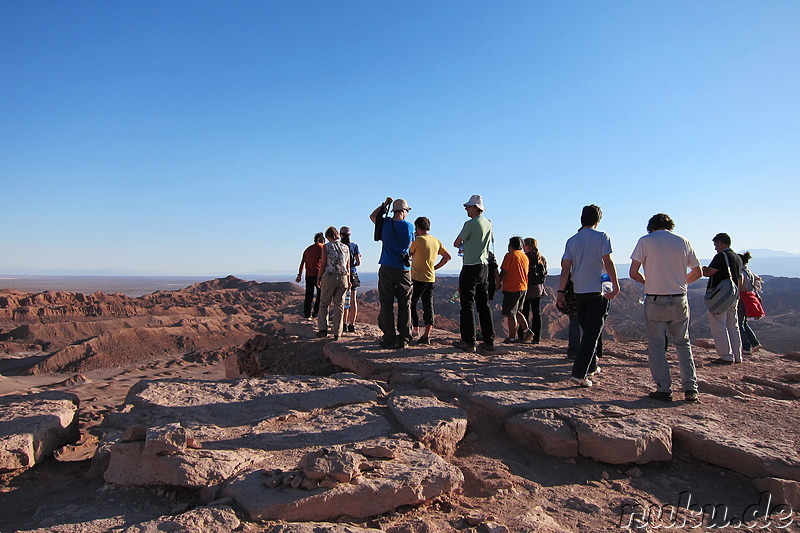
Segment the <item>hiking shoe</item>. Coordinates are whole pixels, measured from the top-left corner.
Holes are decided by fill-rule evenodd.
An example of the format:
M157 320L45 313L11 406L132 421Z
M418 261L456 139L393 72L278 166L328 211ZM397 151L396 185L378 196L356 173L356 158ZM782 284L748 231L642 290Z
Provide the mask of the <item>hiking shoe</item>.
M580 387L588 388L593 386L593 383L589 378L583 379L573 376L568 379L568 381Z
M522 340L522 342L525 343L533 342L534 336L533 332L529 330L523 335Z
M430 344L430 340L428 336L427 335L423 335L417 340L417 344L428 345Z
M513 344L518 342L519 341L515 338L510 337L503 340L503 344Z
M466 343L466 342L459 340L452 343L453 346L465 352L470 353L474 353L476 350L475 344Z
M730 365L734 363L734 362L730 360L726 360L721 358L717 358L717 359L711 361L710 364L717 365Z
M351 333L355 333L355 329L354 324L351 324L346 326L346 331Z
M379 340L379 344L380 348L385 349L394 349L396 346L396 340L394 339L390 339L382 338Z
M762 349L762 347L759 343L758 345L752 347L751 349L752 353L756 353Z
M319 330L316 335L317 338L322 338L327 337L328 332L326 331L328 330Z
M593 377L596 375L601 373L601 367L598 365L594 371L589 373L588 374L589 377Z
M684 393L684 397L685 401L690 402L700 402L699 398L698 393L697 391L685 391Z
M492 343L482 342L480 345L480 349L486 351L493 352L495 349L494 343Z
M333 338L334 341L338 341L340 337L338 336L340 335L334 335Z
M659 391L653 391L655 392L650 392L648 396L653 399L658 400L664 402L672 402L673 400L671 392Z

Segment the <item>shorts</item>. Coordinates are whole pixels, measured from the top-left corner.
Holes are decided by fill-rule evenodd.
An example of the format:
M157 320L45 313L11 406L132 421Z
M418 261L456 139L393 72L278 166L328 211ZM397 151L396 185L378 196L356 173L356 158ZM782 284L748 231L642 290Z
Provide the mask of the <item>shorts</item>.
M503 291L502 314L504 316L513 316L520 312L521 312L524 303L526 291L511 292Z
M354 290L359 287L361 283L360 282L358 275L356 272L351 272L350 277L350 290Z

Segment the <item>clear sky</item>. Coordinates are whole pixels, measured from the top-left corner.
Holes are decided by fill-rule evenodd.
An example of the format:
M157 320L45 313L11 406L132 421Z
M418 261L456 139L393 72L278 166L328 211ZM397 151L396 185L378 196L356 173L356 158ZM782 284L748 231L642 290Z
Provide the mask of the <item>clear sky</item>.
M800 3L795 0L753 1L277 1L27 1L0 2L0 274L52 269L140 274L215 275L294 271L313 234L330 226L349 225L362 251L365 271L376 271L379 248L372 240L369 213L387 196L407 198L412 216L430 217L433 231L450 249L466 217L462 204L474 193L483 195L501 255L513 234L536 237L552 267L557 267L566 239L578 229L581 206L594 202L604 209L600 228L611 235L616 263L626 263L651 214L668 212L702 257L712 257L711 236L723 230L732 236L735 249L761 248L800 253L797 219L800 165ZM446 270L459 269L457 258Z

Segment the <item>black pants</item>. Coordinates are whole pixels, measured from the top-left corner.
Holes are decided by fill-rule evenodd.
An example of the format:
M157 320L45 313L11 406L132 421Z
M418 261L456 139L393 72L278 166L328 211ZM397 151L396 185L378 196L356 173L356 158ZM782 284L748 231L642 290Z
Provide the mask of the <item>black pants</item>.
M320 304L320 290L317 286L318 277L306 275L306 287L304 303L304 316L308 317L312 316L312 300L313 302L313 314L314 316L318 315Z
M412 287L410 271L382 265L379 269L378 289L379 293L380 308L378 320L380 329L383 333L383 339L387 342L393 342L397 336L407 341L411 341L411 319L410 315ZM394 303L397 300L397 326L395 327Z
M529 328L533 334L533 342L541 342L541 331L542 321L540 307L541 298L531 298L524 301L522 312L529 324ZM521 327L517 330L521 339L525 332L521 331Z
M478 265L463 265L459 278L459 288L461 308L460 313L460 329L462 341L468 344L474 344L476 337L475 320L473 307L477 310L484 342L489 345L494 345L494 328L488 295L488 265L483 263Z
M419 317L417 311L417 303L420 299L422 303L423 325L433 325L434 309L433 304L433 300L435 285L433 282L427 282L412 280L413 288L411 303L411 315L413 327L419 327Z
M577 313L582 331L579 353L573 365L572 376L584 379L588 373L595 371L597 366L597 354L598 342L601 337L610 302L600 293L580 293L576 295Z

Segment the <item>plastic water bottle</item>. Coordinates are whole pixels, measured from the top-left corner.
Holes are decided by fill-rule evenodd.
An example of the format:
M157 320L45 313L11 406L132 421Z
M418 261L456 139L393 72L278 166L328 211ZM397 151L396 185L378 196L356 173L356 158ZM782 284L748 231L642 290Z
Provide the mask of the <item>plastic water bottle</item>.
M463 257L464 253L464 249L463 244L458 247L458 255L459 257Z
M351 294L349 290L347 290L345 295L344 304L344 309L350 309L351 303Z
M603 273L601 277L602 285L602 293L605 294L611 293L613 290L613 285L611 281L610 282L610 277L607 273Z

